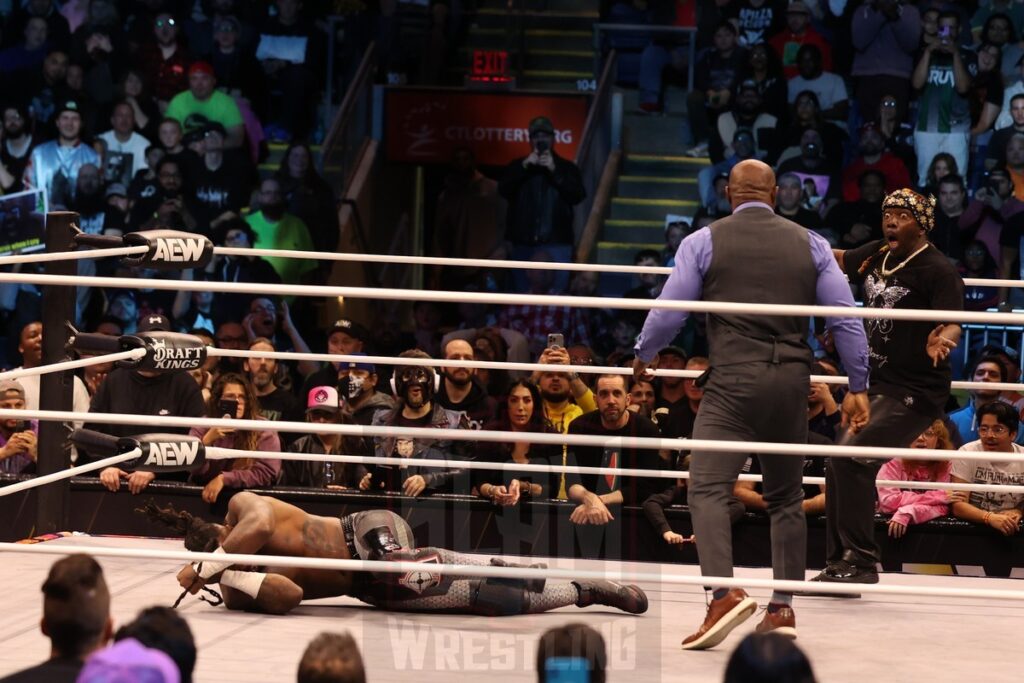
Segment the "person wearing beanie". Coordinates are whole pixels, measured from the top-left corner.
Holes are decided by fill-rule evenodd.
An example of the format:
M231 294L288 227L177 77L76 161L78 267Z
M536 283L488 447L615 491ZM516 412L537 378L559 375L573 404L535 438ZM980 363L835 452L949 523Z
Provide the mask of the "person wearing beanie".
M956 323L938 318L928 321L865 319L871 364L869 388L871 419L862 430L851 429L840 443L853 446L904 447L943 415L952 380L949 356L961 337L961 329ZM936 199L905 188L888 194L882 203L882 238L852 250L834 252L837 260L852 282L862 287L864 304L875 309L929 309L940 311L963 310L963 281L950 260L927 239L935 224ZM877 474L884 459L832 458L826 480L827 566L813 581L852 583L878 583L876 567L882 556L873 532Z

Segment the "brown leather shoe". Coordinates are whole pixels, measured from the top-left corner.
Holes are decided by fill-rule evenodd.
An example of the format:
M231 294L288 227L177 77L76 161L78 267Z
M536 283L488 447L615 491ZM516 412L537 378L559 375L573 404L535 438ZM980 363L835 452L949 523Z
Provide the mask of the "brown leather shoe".
M757 626L755 630L757 634L772 632L792 639L796 639L797 635L795 624L795 615L793 609L787 606L780 609L774 613L766 611L762 620Z
M698 631L682 641L682 648L686 650L708 649L717 645L725 639L731 631L751 616L757 610L757 604L743 589L732 589L723 598L711 601L708 607L706 618Z

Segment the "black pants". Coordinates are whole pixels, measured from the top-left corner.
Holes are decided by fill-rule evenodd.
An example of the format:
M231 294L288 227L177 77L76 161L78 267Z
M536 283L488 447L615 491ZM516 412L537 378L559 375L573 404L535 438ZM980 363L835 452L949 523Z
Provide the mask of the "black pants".
M880 561L880 549L874 536L874 515L877 498L876 476L886 459L836 457L830 459L826 480L827 561L831 563L844 559L858 566L872 567ZM905 448L932 424L934 418L909 408L896 399L879 395L871 399L869 424L857 434L846 433L839 445Z

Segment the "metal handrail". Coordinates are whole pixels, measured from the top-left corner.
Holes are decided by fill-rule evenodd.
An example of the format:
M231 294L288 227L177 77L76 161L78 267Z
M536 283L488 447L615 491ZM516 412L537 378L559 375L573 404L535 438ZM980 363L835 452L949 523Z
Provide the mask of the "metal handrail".
M614 68L617 62L617 54L614 49L609 52L604 65L595 94L588 112L575 160L576 164L581 167L587 161L596 133L600 116L602 116L612 92Z
M349 123L361 92L369 79L373 77L374 66L376 58L376 42L371 42L365 52L358 68L350 84L335 116L330 129L323 142L323 149L329 151L334 145L337 139Z
M684 35L688 37L687 41L689 50L688 69L688 85L692 88L696 55L696 39L697 29L685 27L656 25L607 23L598 23L593 25L595 53L600 54L602 50L601 34L609 32L630 33L645 33L659 35ZM595 68L595 75L599 69Z

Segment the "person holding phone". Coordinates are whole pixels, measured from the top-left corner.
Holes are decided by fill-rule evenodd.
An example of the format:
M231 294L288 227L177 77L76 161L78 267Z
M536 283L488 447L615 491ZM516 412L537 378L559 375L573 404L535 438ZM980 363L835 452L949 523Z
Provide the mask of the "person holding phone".
M507 166L499 183L498 190L508 203L506 238L513 246L511 259L527 260L538 246L543 246L555 262L571 262L574 242L573 208L585 198L586 194L579 168L573 162L558 155L555 150L558 135L551 120L545 116L538 116L529 123L528 131L530 152L527 156L514 160ZM521 290L526 283L517 278L517 287ZM565 282L558 283L563 289L567 282L567 275Z
M23 420L5 419L0 421L0 473L13 474L34 473L37 459L37 423ZM22 410L26 408L25 391L17 380L0 380L0 408L8 410Z
M189 478L190 483L203 484L202 499L208 503L215 503L223 488L242 489L271 486L277 481L281 468L281 460L269 457L265 458L243 458L227 460L208 460L200 467L192 472ZM208 417L251 420L262 419L259 415L258 399L252 386L243 375L230 373L221 376L213 386L208 404ZM201 438L205 446L274 453L281 451L278 434L271 431L240 430L224 427L193 427L189 435Z
M918 162L918 178L925 178L933 158L940 152L949 152L954 158L959 169L967 169L971 126L971 117L969 96L972 83L972 74L977 72L977 62L974 53L959 48L960 20L957 12L947 11L939 15L938 40L927 44L921 52L912 75L911 84L918 93L919 108L914 134L914 147Z

